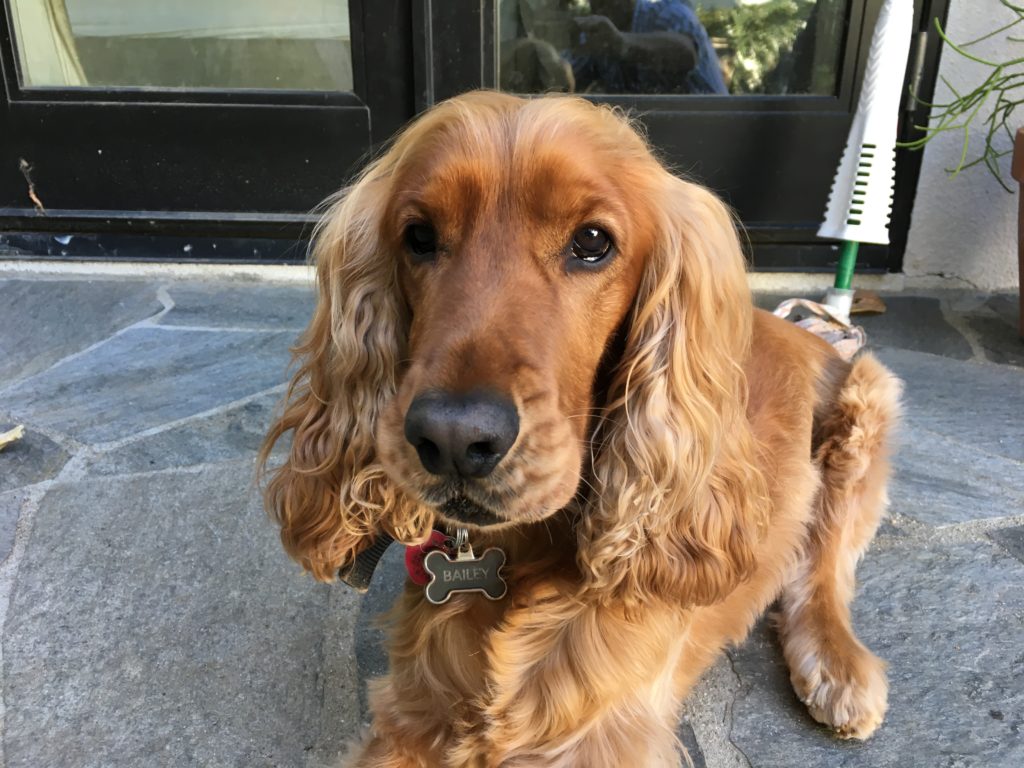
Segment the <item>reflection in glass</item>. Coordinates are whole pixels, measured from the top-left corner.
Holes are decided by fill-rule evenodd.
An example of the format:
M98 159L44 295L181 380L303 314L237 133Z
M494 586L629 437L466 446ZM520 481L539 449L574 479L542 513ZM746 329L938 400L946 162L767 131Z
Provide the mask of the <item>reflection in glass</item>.
M840 52L844 36L847 0L499 0L500 88L525 94L552 91L615 94L834 94L837 82Z
M9 0L23 86L126 86L241 89L352 90L351 49L347 0L125 0Z

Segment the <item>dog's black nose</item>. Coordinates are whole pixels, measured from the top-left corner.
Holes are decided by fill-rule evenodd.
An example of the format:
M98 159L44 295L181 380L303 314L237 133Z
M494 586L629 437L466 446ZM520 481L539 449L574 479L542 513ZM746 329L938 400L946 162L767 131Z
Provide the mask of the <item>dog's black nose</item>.
M515 442L519 431L519 418L515 404L503 397L489 392L475 392L464 394L430 391L417 396L410 405L405 418L405 437L416 450L423 466L431 474L472 478L481 478L490 474Z

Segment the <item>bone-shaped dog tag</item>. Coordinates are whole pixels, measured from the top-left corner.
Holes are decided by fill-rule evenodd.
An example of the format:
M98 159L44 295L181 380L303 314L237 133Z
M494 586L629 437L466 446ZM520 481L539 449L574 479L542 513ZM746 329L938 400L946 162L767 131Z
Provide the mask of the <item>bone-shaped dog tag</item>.
M507 585L499 573L506 560L505 554L501 549L493 548L487 549L480 558L474 557L472 548L467 547L453 559L444 550L435 550L426 555L423 566L431 578L425 589L426 598L433 604L442 604L448 601L452 594L468 592L481 592L489 599L498 601L507 593Z

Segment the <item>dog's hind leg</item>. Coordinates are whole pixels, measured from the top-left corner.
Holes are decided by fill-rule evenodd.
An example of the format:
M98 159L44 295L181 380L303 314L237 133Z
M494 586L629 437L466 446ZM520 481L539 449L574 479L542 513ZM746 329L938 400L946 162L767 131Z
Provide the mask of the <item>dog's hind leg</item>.
M855 361L833 407L822 417L816 431L816 460L821 467L822 481L804 555L791 582L783 589L779 622L781 640L795 690L816 720L833 728L840 737L866 739L879 727L886 711L888 687L884 664L856 638L852 627L849 605L854 593L856 565L876 531L887 502L888 438L899 414L900 382L869 354Z

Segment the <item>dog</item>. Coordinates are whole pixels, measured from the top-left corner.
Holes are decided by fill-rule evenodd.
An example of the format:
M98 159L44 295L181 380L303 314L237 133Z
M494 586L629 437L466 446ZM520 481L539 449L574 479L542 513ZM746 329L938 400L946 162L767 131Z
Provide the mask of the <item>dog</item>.
M504 597L458 591L434 602L411 580L391 615L388 675L371 683L372 728L350 763L359 768L663 768L685 759L675 733L685 695L726 644L739 644L769 605L778 600L778 627L793 686L813 717L844 738L866 739L880 726L887 704L885 665L854 636L850 614L855 568L887 506L888 448L899 414L900 382L867 352L847 363L821 339L752 306L737 228L729 211L712 193L665 170L631 120L618 111L567 95L528 99L475 91L439 104L412 123L328 208L314 237L319 303L298 347L295 377L264 445L263 461L278 439L291 435L289 454L267 482L266 499L288 553L319 580L331 581L384 533L413 548L441 530L459 534L459 547L504 552ZM451 562L461 558L447 539L439 547Z

